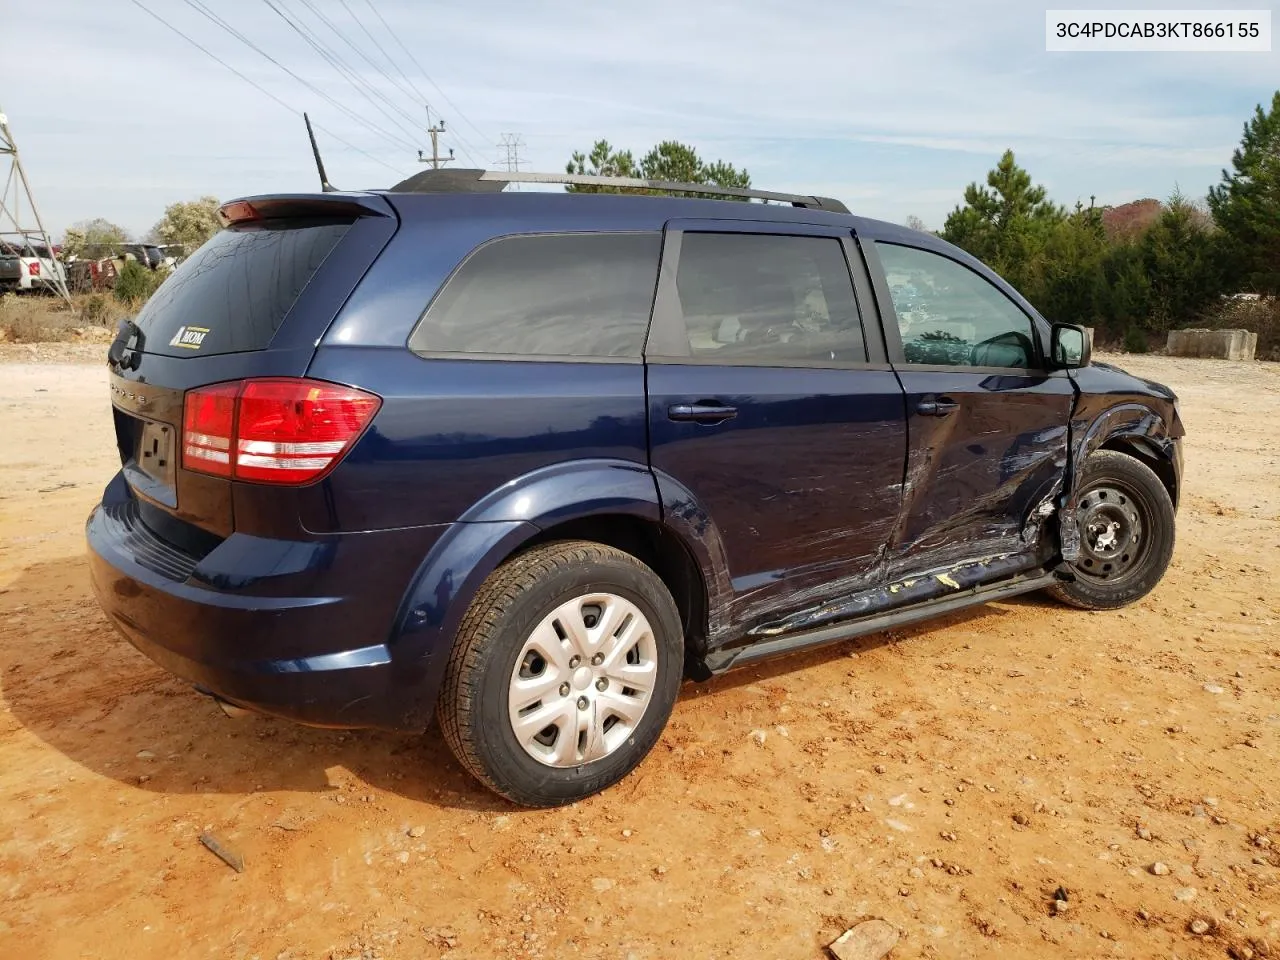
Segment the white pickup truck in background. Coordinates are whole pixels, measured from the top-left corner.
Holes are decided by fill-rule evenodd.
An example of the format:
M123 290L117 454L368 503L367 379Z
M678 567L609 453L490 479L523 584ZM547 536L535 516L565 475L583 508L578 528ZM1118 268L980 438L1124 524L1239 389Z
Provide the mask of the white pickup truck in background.
M0 293L11 292L54 292L57 277L65 281L65 267L45 245L37 243L21 245L11 241L0 241Z

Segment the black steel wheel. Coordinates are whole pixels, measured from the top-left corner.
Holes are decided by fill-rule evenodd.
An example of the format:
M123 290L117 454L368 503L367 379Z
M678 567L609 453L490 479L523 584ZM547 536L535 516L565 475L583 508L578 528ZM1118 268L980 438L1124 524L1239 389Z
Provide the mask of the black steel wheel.
M1174 512L1170 495L1154 472L1139 460L1116 451L1100 451L1092 455L1086 465L1077 504L1076 520L1080 543L1080 555L1071 565L1076 582L1058 584L1050 591L1064 602L1086 609L1113 609L1130 604L1150 592L1162 577L1170 561L1174 544Z

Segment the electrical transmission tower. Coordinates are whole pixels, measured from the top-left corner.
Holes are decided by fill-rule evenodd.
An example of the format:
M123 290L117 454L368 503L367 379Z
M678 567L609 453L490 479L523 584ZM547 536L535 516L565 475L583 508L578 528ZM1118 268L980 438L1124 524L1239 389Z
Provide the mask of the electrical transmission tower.
M517 133L503 133L498 146L503 152L497 162L504 165L507 172L519 172L520 166L524 161L519 157L519 150L526 145Z
M517 133L502 133L500 141L497 145L501 153L495 162L500 166L504 166L507 172L519 172L521 164L525 162L521 159L519 151L525 144ZM510 189L519 191L519 184L512 184Z
M8 125L7 116L0 110L0 168L8 167L4 177L4 188L0 195L0 242L21 250L24 255L51 262L55 261L52 239L44 227L22 164L15 139ZM39 282L70 304L70 298L63 274L54 263L54 268L40 270Z

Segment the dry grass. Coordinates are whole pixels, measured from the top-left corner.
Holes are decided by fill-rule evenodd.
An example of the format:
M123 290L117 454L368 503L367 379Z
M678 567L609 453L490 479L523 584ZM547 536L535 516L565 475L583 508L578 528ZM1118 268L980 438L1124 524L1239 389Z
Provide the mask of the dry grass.
M74 296L71 309L56 297L11 294L0 297L0 342L31 343L64 342L83 340L101 340L106 335L103 331L113 331L118 321L131 311L106 294L87 294Z
M1206 316L1206 325L1212 329L1235 328L1250 330L1258 334L1256 358L1260 360L1280 360L1280 298L1264 298L1257 300L1236 300L1226 301L1219 310Z

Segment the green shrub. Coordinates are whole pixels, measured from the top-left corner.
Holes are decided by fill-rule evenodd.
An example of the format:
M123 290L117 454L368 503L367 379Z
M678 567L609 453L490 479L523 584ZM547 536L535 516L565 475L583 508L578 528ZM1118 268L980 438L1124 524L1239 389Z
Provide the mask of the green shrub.
M151 271L137 261L130 260L125 263L116 280L113 295L117 301L135 307L140 305L149 298L163 281L166 275L163 271Z
M81 318L84 323L95 325L106 325L109 318L109 305L106 295L99 293L88 295L81 307Z
M1126 331L1123 340L1123 346L1125 351L1129 353L1147 353L1149 348L1146 332L1136 326L1130 326Z

